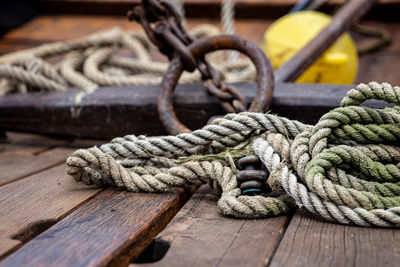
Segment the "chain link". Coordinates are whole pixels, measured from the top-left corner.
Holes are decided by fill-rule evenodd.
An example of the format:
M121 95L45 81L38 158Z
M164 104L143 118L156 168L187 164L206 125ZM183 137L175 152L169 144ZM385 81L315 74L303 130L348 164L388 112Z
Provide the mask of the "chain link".
M246 100L237 90L221 81L221 76L209 63L205 58L197 58L189 51L188 46L196 40L193 36L189 34L183 26L178 11L169 1L163 0L142 0L141 5L137 6L132 10L128 12L128 19L136 21L142 25L148 37L158 48L161 53L165 55L171 60L177 54L179 55L184 64L184 70L191 72L198 69L201 74L204 86L208 93L218 98L224 110L230 113L235 113L245 111L248 105Z

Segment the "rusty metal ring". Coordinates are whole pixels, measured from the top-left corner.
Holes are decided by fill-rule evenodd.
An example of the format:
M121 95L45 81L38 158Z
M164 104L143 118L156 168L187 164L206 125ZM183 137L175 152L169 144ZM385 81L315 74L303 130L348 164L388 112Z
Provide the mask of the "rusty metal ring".
M239 36L225 35L219 35L197 40L188 46L188 50L197 58L201 58L206 54L213 51L229 49L230 50L236 50L248 56L255 66L257 73L257 81L258 89L253 101L248 111L257 112L264 112L269 108L272 98L274 83L274 76L272 68L269 61L265 55L255 43ZM180 56L175 56L171 61L169 66L163 77L160 94L158 96L158 111L160 119L169 133L175 135L184 132L192 132L188 128L179 121L174 111L173 102L174 91L178 80L184 69L183 62Z

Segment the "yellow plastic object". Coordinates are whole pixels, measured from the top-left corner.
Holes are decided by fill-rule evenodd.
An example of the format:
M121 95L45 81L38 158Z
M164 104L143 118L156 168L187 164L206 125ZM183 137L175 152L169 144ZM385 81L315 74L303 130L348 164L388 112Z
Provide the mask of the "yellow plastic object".
M323 13L312 11L301 11L284 16L272 24L265 33L262 48L271 61L272 66L276 70L295 54L311 40L331 21L331 17ZM306 83L352 84L356 78L358 66L358 59L357 50L349 34L345 33L312 65L298 78L296 82Z

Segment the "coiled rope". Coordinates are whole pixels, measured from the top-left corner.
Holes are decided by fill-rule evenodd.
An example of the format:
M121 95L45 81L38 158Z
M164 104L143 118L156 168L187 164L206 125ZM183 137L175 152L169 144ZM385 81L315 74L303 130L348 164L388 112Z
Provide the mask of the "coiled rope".
M83 90L83 95L79 95L77 102L86 94L101 86L119 86L160 84L163 75L169 64L151 60L150 43L142 32L125 32L116 27L112 29L95 33L84 38L41 45L35 48L8 54L0 57L0 95L15 93L24 93L32 91L62 91L79 88ZM237 52L229 51L227 62L222 53L215 53L209 58L212 64L219 72L227 83L255 81L255 69L250 60L240 57ZM229 34L234 34L234 2L230 0L222 0L221 5L221 21L223 32ZM197 38L221 34L216 27L209 25L202 25L192 29L191 34ZM180 83L192 83L201 81L201 74L197 71L193 73L185 73L181 76ZM172 0L172 4L176 7L182 18L183 25L185 23L185 16L183 0ZM56 63L51 63L53 57L57 57Z
M0 95L19 92L42 91L63 91L75 88L79 88L88 93L101 86L119 86L159 84L169 64L152 60L150 54L150 43L142 32L125 32L118 28L113 29L96 33L80 39L45 44L34 48L5 55L0 58ZM253 81L255 77L255 71L249 59L243 57L234 62L227 62L220 53L215 53L210 56L210 60L217 70L223 74L224 79L228 82L236 82ZM195 37L199 38L221 34L216 27L210 25L202 25L191 30L191 32ZM197 71L192 73L185 72L180 79L180 83L192 83L201 81L201 74ZM57 63L51 63L55 57Z
M209 183L221 189L222 195L218 202L218 207L221 214L241 218L259 218L284 214L297 205L328 220L345 224L386 227L400 226L400 106L400 88L383 83L372 82L368 84L361 84L349 91L339 108L334 109L323 116L315 126L307 125L272 114L252 113L229 114L198 130L173 136L151 137L129 135L122 138L116 138L108 144L84 150L77 150L67 161L67 172L77 180L89 184L120 187L133 192L158 192L167 190L172 187L194 184ZM268 183L274 190L283 192L279 197L255 196L243 196L236 180L236 170L233 163L235 159L251 154L256 154L270 172ZM396 106L383 109L374 109L358 105L369 99L383 100Z

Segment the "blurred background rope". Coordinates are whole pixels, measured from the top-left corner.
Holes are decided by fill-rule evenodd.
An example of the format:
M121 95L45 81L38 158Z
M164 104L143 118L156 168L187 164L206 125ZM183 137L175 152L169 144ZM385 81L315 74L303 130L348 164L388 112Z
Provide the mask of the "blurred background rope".
M151 60L150 43L142 33L136 32L125 32L118 28L92 34L84 38L46 44L34 48L5 55L0 58L0 94L5 94L19 92L42 91L62 91L73 88L80 88L87 92L101 86L151 85L160 83L163 75L169 64ZM235 62L226 62L221 54L210 55L210 60L218 71L222 74L227 82L241 82L254 80L255 73L250 61L245 58ZM199 38L220 34L219 29L210 25L203 25L193 29L190 33ZM191 73L184 73L180 79L180 83L192 83L201 81L198 71ZM49 63L56 59L56 63Z
M14 93L20 93L36 91L63 91L74 88L82 89L84 93L90 93L96 88L102 86L119 86L160 84L163 75L169 64L152 60L150 43L142 32L125 32L118 28L114 28L109 30L98 32L83 38L46 44L30 49L13 53L0 57L0 95ZM244 82L255 81L255 68L247 58L239 58L239 54L231 51L228 55L228 62L224 53L215 53L209 56L210 61L226 82ZM234 4L232 0L223 0L221 9L222 27L226 33L234 34ZM201 25L192 29L191 34L198 38L221 34L217 27L209 25ZM192 83L202 81L199 71L191 73L186 72L181 76L180 83ZM184 8L182 0L174 0L173 2L184 19Z

